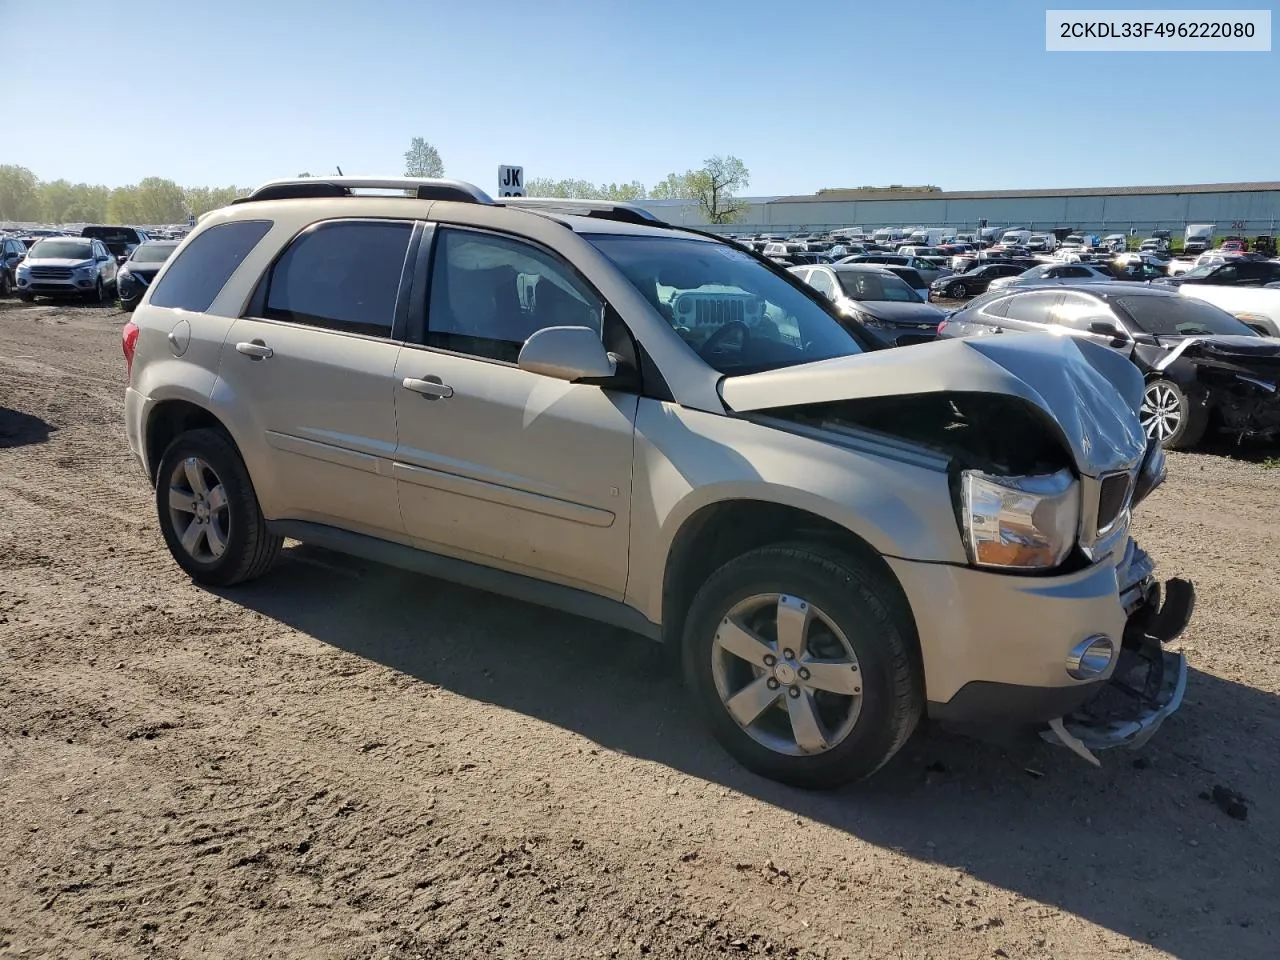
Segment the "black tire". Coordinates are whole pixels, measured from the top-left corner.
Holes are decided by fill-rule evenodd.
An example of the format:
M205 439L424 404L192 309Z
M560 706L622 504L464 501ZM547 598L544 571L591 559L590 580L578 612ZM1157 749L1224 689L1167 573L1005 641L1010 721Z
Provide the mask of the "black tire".
M161 458L156 477L156 504L160 528L171 553L177 562L196 582L210 586L227 586L258 578L270 568L281 550L283 538L269 533L247 469L234 444L222 431L203 428L183 433L173 440ZM206 562L196 558L183 547L169 508L169 479L185 459L194 456L204 460L217 476L226 492L228 518L225 551L216 559Z
M967 290L966 285L961 282L957 282L950 285L947 289L947 293L950 298L958 300L962 299L966 296Z
M722 746L745 767L761 776L805 789L827 789L869 776L885 764L908 740L923 713L924 699L913 620L895 586L885 582L884 576L864 561L822 546L800 543L761 547L733 559L716 571L697 593L686 620L682 650L685 683L695 705ZM712 664L716 632L728 611L739 601L763 593L782 593L807 599L827 614L845 634L857 658L863 682L862 703L856 722L845 738L824 752L799 756L777 752L754 739L729 714L716 687Z
M87 302L93 304L101 304L104 300L104 294L103 285L100 278L96 281L95 290L86 292L82 295L82 299Z
M18 290L17 296L19 300L25 303L32 303L35 299L35 295L28 291L24 291Z
M1175 381L1156 377L1146 383L1141 411L1144 430L1149 438L1158 435L1165 449L1180 450L1193 448L1201 442L1209 426L1209 408L1204 400L1195 400ZM1158 398L1172 398L1176 403L1178 418L1176 428L1166 434L1163 430L1151 425Z
M13 291L13 284L6 270L0 270L0 298L4 298L10 296Z
M121 307L124 312L134 312L140 301L140 299L128 300L121 299Z

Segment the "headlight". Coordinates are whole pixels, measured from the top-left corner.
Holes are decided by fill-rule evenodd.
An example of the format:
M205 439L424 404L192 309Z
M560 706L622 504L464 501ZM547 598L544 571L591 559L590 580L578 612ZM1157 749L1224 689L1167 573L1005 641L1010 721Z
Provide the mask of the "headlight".
M25 263L20 263L16 269L16 275L21 276L26 275L29 271L30 267Z
M128 280L133 278L127 267L122 266L118 271L117 276L117 280Z
M845 308L848 316L866 326L881 328L887 325L878 318L866 312L852 307Z
M75 268L74 272L89 275L91 275L95 273L97 269L96 263L88 263Z
M1076 542L1080 519L1080 494L1078 482L1066 469L1050 475L1019 477L994 477L976 470L965 470L961 476L961 508L965 542L971 562L979 566L1029 570L1054 568L1065 560Z

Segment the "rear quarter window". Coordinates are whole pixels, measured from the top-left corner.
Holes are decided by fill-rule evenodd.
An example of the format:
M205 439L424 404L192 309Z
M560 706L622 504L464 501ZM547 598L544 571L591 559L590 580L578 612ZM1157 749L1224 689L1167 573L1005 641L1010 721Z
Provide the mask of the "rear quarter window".
M201 312L207 311L229 279L247 256L272 227L273 222L266 220L245 220L216 225L195 236L185 249L175 257L151 295L150 305Z

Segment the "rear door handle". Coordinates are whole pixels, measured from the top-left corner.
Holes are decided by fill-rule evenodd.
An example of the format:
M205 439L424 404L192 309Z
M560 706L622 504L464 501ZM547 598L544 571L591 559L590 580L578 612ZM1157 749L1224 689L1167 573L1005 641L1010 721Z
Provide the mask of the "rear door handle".
M248 342L238 342L234 347L240 354L245 355L255 360L267 359L273 356L273 350L265 344L265 342L259 339Z
M447 399L452 397L454 393L452 386L443 384L439 377L429 376L423 379L407 378L403 379L402 384L405 389L418 393L427 399L432 400L443 398Z

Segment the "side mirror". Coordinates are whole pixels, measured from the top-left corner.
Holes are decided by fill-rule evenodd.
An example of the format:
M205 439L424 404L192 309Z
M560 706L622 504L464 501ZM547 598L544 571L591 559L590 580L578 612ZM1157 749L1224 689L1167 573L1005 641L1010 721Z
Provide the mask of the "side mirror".
M1127 338L1114 323L1106 321L1097 321L1090 323L1089 329L1091 333L1101 336L1111 337L1110 347L1119 347L1124 345L1128 342Z
M544 328L535 332L524 344L519 354L517 363L521 369L570 382L602 379L614 376L616 372L616 362L605 349L598 332L586 326L559 326Z

